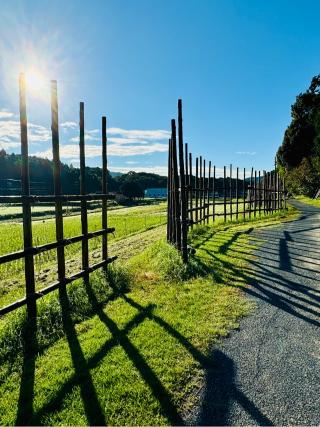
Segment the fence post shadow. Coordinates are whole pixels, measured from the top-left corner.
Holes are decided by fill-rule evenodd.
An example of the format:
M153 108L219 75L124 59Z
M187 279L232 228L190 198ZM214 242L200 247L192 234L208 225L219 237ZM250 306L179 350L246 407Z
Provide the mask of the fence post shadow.
M236 372L234 362L225 354L219 349L215 349L212 354L213 362L213 367L206 370L206 383L201 405L196 422L197 425L204 425L223 426L228 425L231 406L233 402L237 402L250 416L258 425L269 426L274 424L265 416L261 412L237 387L235 380L235 376Z
M36 317L27 318L23 330L23 363L21 377L17 412L15 425L26 425L30 424L34 411L33 407L34 393L35 376L36 360L38 352L37 331L37 321Z
M102 307L98 307L97 314L100 320L107 326L113 337L123 349L148 386L159 403L162 411L172 425L182 425L184 424L183 420L170 396L155 373L146 361L134 344L133 344L125 333L124 335L115 322L105 314ZM93 306L98 306L98 301L89 280L86 280L85 283L88 296L90 301ZM110 286L113 288L114 292L121 296L127 291L126 287L120 288L116 288L114 283L109 281ZM146 317L150 317L153 307L152 305L147 307L141 307L139 310L140 314L146 313Z
M78 339L76 330L71 315L71 310L66 289L62 287L59 291L59 297L61 306L63 327L68 343L75 372L78 377L81 377L81 381L79 381L80 391L86 415L89 425L105 425L105 417L97 396L97 395L89 369L79 341Z

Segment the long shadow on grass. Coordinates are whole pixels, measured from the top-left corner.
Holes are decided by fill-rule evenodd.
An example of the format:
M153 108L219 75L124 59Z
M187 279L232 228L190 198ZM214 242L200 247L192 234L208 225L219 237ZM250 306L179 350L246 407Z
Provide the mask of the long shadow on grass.
M150 388L154 396L158 401L160 403L163 414L168 418L170 424L177 425L182 425L183 421L170 396L159 379L135 346L128 338L127 334L122 334L116 323L108 317L101 308L97 313L97 314L102 322L108 327L114 338L116 338L123 349ZM87 293L92 304L94 306L97 302L96 296L91 287L90 282L86 282ZM144 312L146 308L139 306L140 313ZM146 317L150 317L151 311L146 311Z
M215 349L209 357L200 352L197 348L192 345L190 341L163 319L151 312L149 318L154 321L163 328L181 344L201 366L205 370L206 376L205 386L200 410L196 420L192 420L198 425L226 425L227 423L230 406L233 401L237 401L250 415L259 425L272 425L271 421L259 411L259 410L236 386L234 382L235 370L233 362L218 349ZM132 306L139 310L144 309L141 305L125 295L121 295L123 299Z
M34 393L36 359L38 351L37 334L37 322L35 317L26 322L23 332L23 364L20 383L20 388L17 412L15 424L18 425L29 425L31 421L34 411L33 407Z
M67 395L77 386L81 385L83 378L83 369L85 374L96 367L100 362L112 349L118 345L122 336L126 336L131 330L139 325L147 316L149 311L153 309L151 305L144 308L144 312L140 312L135 316L125 325L123 329L117 329L117 336L116 334L109 339L102 345L100 349L85 361L85 365L81 365L79 371L72 375L49 401L45 404L35 413L33 418L34 424L41 424L42 417L60 409Z
M79 382L81 396L89 425L105 425L105 418L101 407L98 398L88 366L80 344L77 335L71 315L68 296L65 288L61 288L59 291L59 295L62 313L62 319L64 331L69 345L71 356L75 371L75 375L82 379Z

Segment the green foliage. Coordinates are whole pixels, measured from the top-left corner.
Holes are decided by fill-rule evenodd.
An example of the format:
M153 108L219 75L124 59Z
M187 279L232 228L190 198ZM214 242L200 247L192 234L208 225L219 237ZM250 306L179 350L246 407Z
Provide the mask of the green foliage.
M32 194L53 194L53 161L32 156L29 157L31 188ZM0 193L6 193L9 189L7 180L19 180L21 179L21 154L7 154L3 149L0 153ZM79 194L80 170L61 162L61 174L62 190L64 194ZM102 169L97 167L86 167L86 189L88 193L101 192L101 187ZM107 178L109 191L114 191L119 187L108 171ZM20 186L19 181L15 185L15 193L19 192Z
M126 183L132 183L140 186L141 189L144 190L148 188L162 188L167 187L167 178L156 174L143 172L137 172L131 171L126 174L122 174L122 175L115 178L116 181L120 187Z
M297 95L296 102L292 105L291 112L292 120L285 133L282 145L279 148L277 154L278 163L282 169L282 173L286 176L287 187L292 193L299 194L314 195L316 191L320 188L320 169L319 165L320 161L320 74L312 79L309 89L304 93Z
M120 186L120 190L122 194L130 199L139 198L140 198L144 197L144 193L142 189L139 184L135 183L137 182L126 181Z

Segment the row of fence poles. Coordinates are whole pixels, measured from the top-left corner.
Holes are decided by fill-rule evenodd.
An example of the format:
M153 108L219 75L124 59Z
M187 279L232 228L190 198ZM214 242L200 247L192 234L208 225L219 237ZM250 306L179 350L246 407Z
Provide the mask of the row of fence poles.
M25 297L10 304L0 309L0 316L27 304L28 318L35 318L37 314L36 300L56 289L64 289L67 284L77 279L88 277L89 273L114 261L116 257L109 257L107 235L116 229L107 227L107 201L108 197L107 180L107 130L106 117L102 116L102 191L98 194L86 194L85 152L84 102L80 102L79 121L80 176L80 195L63 195L61 184L61 170L58 113L57 81L51 81L51 119L53 166L54 195L34 196L30 194L30 181L28 147L28 125L27 120L25 75L21 74L19 80L20 112L21 142L21 156L22 160L21 175L22 196L0 196L0 203L22 203L23 217L23 250L0 256L0 264L7 263L21 258L25 258ZM55 215L56 241L39 246L33 246L31 205L37 202L50 202L55 204ZM54 249L57 251L58 281L36 292L36 286L34 260L35 255ZM81 235L64 238L63 203L76 200L81 203ZM79 242L82 244L82 269L70 276L66 277L65 246ZM91 200L102 201L102 229L91 232L88 231L88 220L87 203ZM102 236L102 260L90 266L88 245L89 239Z
M175 245L180 252L185 263L188 259L188 249L187 242L188 228L198 224L207 224L216 220L220 217L224 222L255 217L272 213L286 208L286 197L284 180L280 176L276 169L270 172L262 171L255 171L253 167L247 177L245 168L241 170L237 167L235 171L231 164L228 169L225 165L220 171L210 161L208 162L201 156L195 158L195 170L192 169L194 164L192 153L188 151L188 144L183 141L182 101L178 99L178 143L176 132L176 121L171 119L171 137L169 141L168 170L168 197L167 220L167 241Z

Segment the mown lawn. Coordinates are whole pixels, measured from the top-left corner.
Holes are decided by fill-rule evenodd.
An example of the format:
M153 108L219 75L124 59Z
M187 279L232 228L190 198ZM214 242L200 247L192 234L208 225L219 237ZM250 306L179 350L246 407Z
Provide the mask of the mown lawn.
M240 254L244 250L250 253L254 246L250 240L250 227L262 225L257 221L255 224L225 225L214 228L199 229L193 234L192 243L197 252L187 268L183 266L177 252L163 241L158 242L126 263L114 264L106 274L99 272L91 276L90 283L79 282L71 284L67 294L61 292L60 299L53 293L40 301L38 331L35 337L27 327L23 327L23 312L9 315L0 323L0 424L95 425L155 425L182 424L188 411L196 402L197 391L204 381L204 369L215 365L209 354L213 344L239 326L239 319L254 309L240 290L251 280L248 274L242 274L247 263Z

